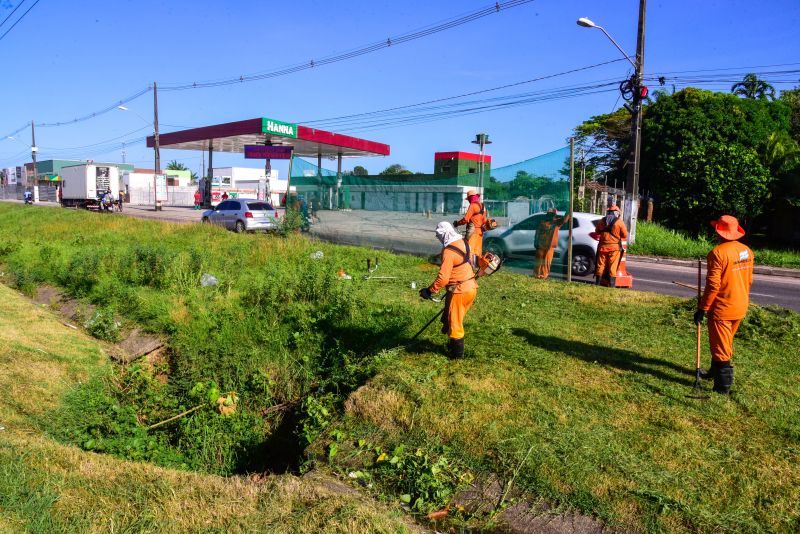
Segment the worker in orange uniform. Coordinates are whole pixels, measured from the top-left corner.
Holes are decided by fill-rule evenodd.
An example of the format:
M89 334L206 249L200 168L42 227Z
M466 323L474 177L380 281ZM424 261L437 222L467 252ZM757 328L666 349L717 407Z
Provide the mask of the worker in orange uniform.
M536 233L536 250L534 272L536 278L543 279L548 279L553 256L558 243L558 233L561 227L570 220L570 213L563 217L558 217L556 209L552 208L548 210L547 215L540 223Z
M456 228L461 225L467 225L465 238L470 247L471 254L478 257L482 257L482 243L484 227L488 219L488 213L483 203L480 202L480 196L475 189L467 190L466 198L470 203L465 215L462 219L454 221L451 225ZM476 264L475 259L472 264Z
M714 380L714 391L725 394L729 394L733 381L734 373L731 361L733 354L733 338L748 309L749 303L749 293L753 277L754 255L751 249L737 240L746 235L734 216L724 215L711 223L714 228L721 243L707 255L707 272L705 289L694 316L695 323L699 326L708 311L708 330L712 360L709 371L701 373L701 377Z
M628 231L624 222L620 218L620 210L615 204L608 208L606 216L596 225L595 231L599 236L599 240L595 276L595 283L606 286L615 287L617 274L623 250L622 241L628 239Z
M442 318L443 327L441 331L449 336L448 348L452 358L463 358L465 347L464 340L465 334L463 325L464 317L474 302L478 287L472 265L470 261L471 250L469 245L454 228L449 222L440 222L436 229L436 236L442 244L442 263L436 279L431 286L420 290L419 295L425 299L429 299L436 293L446 286L447 292L445 302L445 308Z

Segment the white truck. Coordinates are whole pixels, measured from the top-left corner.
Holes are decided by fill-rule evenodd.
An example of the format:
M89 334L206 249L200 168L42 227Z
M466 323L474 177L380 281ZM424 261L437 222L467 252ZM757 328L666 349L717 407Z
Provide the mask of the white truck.
M100 209L100 198L109 190L114 203L119 199L119 171L118 167L89 164L81 164L62 168L61 172L62 182L62 191L61 198L62 206L92 209Z

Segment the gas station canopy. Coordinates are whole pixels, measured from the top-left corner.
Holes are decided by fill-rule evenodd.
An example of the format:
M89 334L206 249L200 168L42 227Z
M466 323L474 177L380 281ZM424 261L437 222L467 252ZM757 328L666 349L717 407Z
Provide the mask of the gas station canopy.
M385 144L299 125L263 117L160 134L158 147L166 149L209 150L216 152L244 153L246 145L292 146L295 155L308 157L327 156L358 157L373 156L388 156L391 148ZM150 135L147 139L147 147L154 147L154 137Z

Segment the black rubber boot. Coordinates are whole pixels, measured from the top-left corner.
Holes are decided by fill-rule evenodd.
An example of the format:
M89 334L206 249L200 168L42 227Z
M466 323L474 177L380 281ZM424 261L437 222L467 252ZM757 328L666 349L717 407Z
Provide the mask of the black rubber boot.
M701 379L705 380L709 380L713 379L717 376L718 370L718 362L712 360L710 367L708 371L702 370L700 371L700 375Z
M448 345L451 359L458 359L463 358L465 349L465 345L464 338L458 339L453 339L451 338Z
M733 383L734 375L734 371L729 362L719 362L716 375L714 377L714 382L713 391L723 394L729 394Z
M596 275L595 278L595 285L600 285L600 283L601 277Z

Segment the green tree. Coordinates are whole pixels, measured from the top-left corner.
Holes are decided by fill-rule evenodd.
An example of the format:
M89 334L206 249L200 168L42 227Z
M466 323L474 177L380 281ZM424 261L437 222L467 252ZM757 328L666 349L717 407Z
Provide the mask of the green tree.
M773 179L770 173L761 163L755 151L736 144L711 143L706 145L687 146L676 153L671 165L658 182L659 209L670 226L689 231L696 235L707 228L707 222L723 214L735 215L744 226L748 227L756 217L764 211Z
M488 180L484 185L484 189L485 191L484 196L486 200L509 200L510 198L508 187L509 184L498 181L494 176L489 176Z
M189 169L185 164L181 163L176 160L172 160L167 164L166 170L171 170L190 171L191 181L193 182L197 182L198 178L197 174Z
M732 84L731 91L734 95L743 97L748 99L767 100L775 100L775 91L774 87L765 81L760 79L755 74L751 73L744 76L743 81Z
M516 172L515 178L508 183L508 190L510 198L522 197L533 198L537 197L542 189L550 182L547 178L530 174L523 170Z
M358 165L353 168L352 174L358 176L365 176L370 175L368 171L365 167Z
M392 164L378 174L381 175L410 175L414 173L406 169L403 165L399 164Z
M574 133L577 154L581 154L585 163L588 177L600 174L605 175L607 183L617 181L624 184L626 173L625 164L630 144L630 137L631 117L630 112L623 106L612 113L594 116L576 127ZM568 161L566 171L568 177Z
M781 91L780 101L789 107L790 111L790 132L795 142L800 144L800 86L790 90Z

